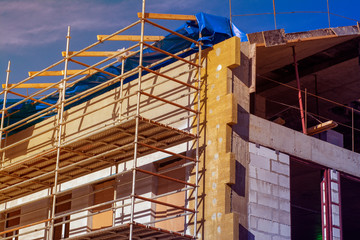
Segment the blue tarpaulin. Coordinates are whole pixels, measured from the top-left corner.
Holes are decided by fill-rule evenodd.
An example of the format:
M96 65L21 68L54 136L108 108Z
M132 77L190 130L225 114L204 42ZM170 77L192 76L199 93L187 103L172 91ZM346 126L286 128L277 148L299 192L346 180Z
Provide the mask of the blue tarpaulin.
M198 13L196 16L197 21L188 21L182 26L175 31L193 40L201 40L204 44L203 48L211 47L215 44L225 40L234 36L238 36L242 41L246 40L246 35L237 29L235 25L231 24L227 18L202 13ZM199 51L196 45L174 34L169 34L162 40L155 43L154 46L174 54L180 51L191 47L193 49L180 56L185 57ZM9 117L5 118L4 126L15 123L20 120L32 115L48 107L48 105L29 100L13 108L8 111ZM65 98L69 98L109 80L113 78L112 76L99 72L85 79L66 89L66 94ZM149 48L144 50L143 61L144 66L154 63L168 56ZM66 106L65 110L89 100L94 97L104 93L119 86L119 83L112 85L84 98ZM124 65L124 73L138 66L140 54L139 53L126 59ZM121 62L105 69L105 71L118 75L121 75ZM56 113L52 113L17 129L13 133L19 131L45 119ZM50 104L55 104L60 96L56 93L43 100ZM175 61L173 58L153 67L154 70L162 67ZM12 99L8 99L6 105L9 106L21 100ZM137 78L137 74L125 79L124 84ZM199 30L201 34L201 38L199 39ZM1 99L0 103L2 107L3 102Z

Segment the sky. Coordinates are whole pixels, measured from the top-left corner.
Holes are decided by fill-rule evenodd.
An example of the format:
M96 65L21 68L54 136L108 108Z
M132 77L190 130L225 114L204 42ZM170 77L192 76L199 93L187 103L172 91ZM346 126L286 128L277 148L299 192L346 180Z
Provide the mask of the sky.
M70 51L79 50L95 42L97 34L110 34L138 20L137 13L141 11L142 0L30 0L0 0L0 83L5 84L7 63L11 59L10 83L15 83L27 78L27 71L38 71L61 59L61 51L65 51L67 26L71 26L71 34ZM284 28L286 32L304 31L328 27L327 0L275 0L275 8L277 13L276 22L277 28ZM248 33L275 29L273 14L240 16L246 14L273 13L273 0L231 0L231 10L233 23L242 31ZM226 17L230 17L229 0L146 0L146 12L161 13L186 14L191 15L202 12ZM330 27L356 25L356 20L360 20L360 0L329 0ZM175 29L183 23L176 21L168 24L169 28ZM285 12L299 12L301 13L280 14ZM303 13L303 11L311 11L315 13ZM114 46L115 50L123 46ZM338 15L344 16L348 18L339 17Z

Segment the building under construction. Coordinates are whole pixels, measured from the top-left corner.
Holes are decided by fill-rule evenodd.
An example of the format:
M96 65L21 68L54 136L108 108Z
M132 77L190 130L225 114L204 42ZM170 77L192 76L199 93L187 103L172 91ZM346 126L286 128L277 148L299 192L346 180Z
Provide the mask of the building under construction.
M2 239L232 239L266 240L287 239L354 239L359 225L360 207L357 203L360 195L360 136L358 127L360 119L359 59L360 33L359 26L332 28L296 33L285 33L283 29L247 34L248 41L241 41L234 26L225 18L201 14L195 16L146 13L144 5L138 21L110 35L98 35L95 43L78 51L70 51L70 27L67 36L67 44L61 60L40 71L31 71L25 80L11 84L10 62L2 92L3 104L1 115L0 234ZM186 24L174 31L156 22L167 20L183 20ZM152 32L164 31L155 37ZM136 30L139 35L129 35Z

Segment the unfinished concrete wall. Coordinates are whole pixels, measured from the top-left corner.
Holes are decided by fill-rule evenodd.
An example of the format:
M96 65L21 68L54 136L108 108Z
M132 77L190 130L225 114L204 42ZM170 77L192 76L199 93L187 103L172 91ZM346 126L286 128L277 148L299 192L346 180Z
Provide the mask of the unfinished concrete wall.
M350 151L313 137L309 136L250 114L249 139L250 143L249 172L249 231L255 238L264 239L287 239L291 236L290 232L289 177L288 156L293 156L321 165L330 170L330 182L329 189L320 194L329 194L328 201L329 206L328 210L329 220L332 224L331 232L333 239L341 239L340 227L341 223L339 206L340 202L340 192L337 180L340 178L339 171L355 176L359 176L360 167L359 154Z
M277 124L253 115L250 115L249 137L249 141L259 144L263 146L283 152L287 154L301 158L327 167L333 169L347 173L354 176L360 177L360 156L359 154L323 141Z
M232 139L231 148L236 160L235 165L235 179L234 183L231 187L231 211L237 214L239 218L237 225L239 229L239 239L247 239L248 233L248 204L249 194L247 193L248 189L247 173L249 168L248 133L249 120L250 102L250 93L253 91L254 87L255 52L256 48L247 42L241 43L240 55L241 61L240 66L239 66L231 70L230 77L231 75L232 89L236 102L236 107L234 110L237 115L237 123L232 126Z

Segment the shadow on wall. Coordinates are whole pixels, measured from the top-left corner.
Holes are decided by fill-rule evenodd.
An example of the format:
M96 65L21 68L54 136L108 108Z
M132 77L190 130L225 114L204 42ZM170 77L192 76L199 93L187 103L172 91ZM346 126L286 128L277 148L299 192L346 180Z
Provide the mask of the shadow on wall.
M255 240L255 236L244 227L240 224L239 225L239 240ZM259 240L261 239L256 239Z
M232 190L238 195L242 197L245 197L246 176L246 169L240 162L236 161L235 178L235 180L236 184L232 185Z

